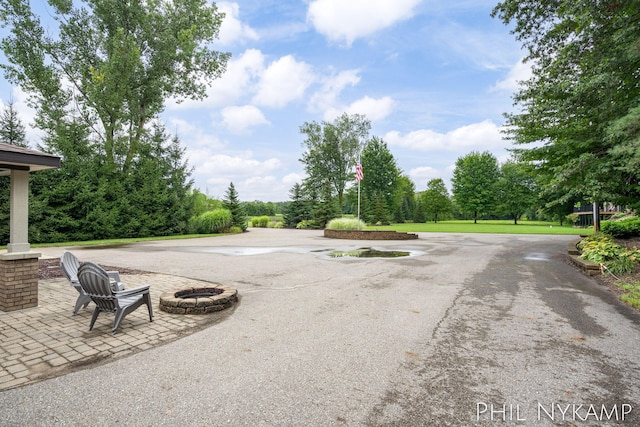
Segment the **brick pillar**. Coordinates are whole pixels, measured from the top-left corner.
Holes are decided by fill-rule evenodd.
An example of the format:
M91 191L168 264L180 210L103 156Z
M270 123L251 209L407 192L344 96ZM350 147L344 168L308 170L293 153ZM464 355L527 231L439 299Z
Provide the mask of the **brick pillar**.
M13 311L38 306L38 261L39 253L28 252L30 253L8 253L0 255L0 311Z

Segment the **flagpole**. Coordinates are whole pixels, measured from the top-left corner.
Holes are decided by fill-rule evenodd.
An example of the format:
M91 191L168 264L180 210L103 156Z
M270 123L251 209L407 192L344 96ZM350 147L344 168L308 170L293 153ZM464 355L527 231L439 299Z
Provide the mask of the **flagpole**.
M358 199L357 218L358 222L357 229L359 232L360 230L360 184L360 180L358 180Z
M360 231L360 201L361 191L360 193L361 187L361 182L363 175L362 170L361 157L359 156L357 165L356 166L356 179L358 183L358 197L357 218L357 230Z

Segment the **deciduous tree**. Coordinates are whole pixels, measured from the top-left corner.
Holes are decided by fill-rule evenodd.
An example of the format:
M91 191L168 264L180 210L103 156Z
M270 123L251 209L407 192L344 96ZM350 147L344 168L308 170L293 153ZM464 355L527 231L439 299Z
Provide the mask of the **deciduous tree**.
M302 144L305 150L300 160L304 165L308 183L320 188L325 182L329 182L338 197L340 213L343 213L343 196L348 184L354 181L354 168L361 150L368 137L371 126L370 121L360 114L349 115L345 113L332 122L306 122L300 128L300 132L307 137Z
M49 0L51 16L45 26L33 11L28 0L0 0L0 22L11 31L0 43L9 63L1 64L9 81L19 86L29 94L30 105L37 110L37 125L43 129L55 129L63 119L84 122L100 145L110 169L121 167L126 170L140 153L140 142L151 120L163 110L166 100L170 97L200 99L204 97L207 84L224 72L229 55L212 50L210 46L216 40L223 16L212 2L205 0L148 0L132 1L110 0L90 0L75 2L68 0Z
M510 215L514 221L515 225L524 213L537 203L538 199L537 194L538 194L532 168L525 164L510 160L501 165L500 170L500 176L497 182L496 187L498 202L498 211Z
M543 197L553 203L562 205L573 200L607 201L640 205L640 86L637 81L640 63L640 3L636 1L598 1L504 0L497 5L493 14L512 27L516 37L528 52L526 60L532 67L532 77L523 82L514 99L521 110L507 116L507 136L521 146L516 150L524 160L536 165L538 173L545 175Z
M453 173L452 184L452 188L455 201L461 211L471 214L476 224L478 216L484 213L491 213L495 207L496 195L495 185L499 175L499 170L497 159L489 152L473 152L458 159Z
M452 213L452 205L450 197L444 181L440 178L430 180L427 184L427 189L422 194L422 198L424 209L427 220L431 220L435 223L439 220Z

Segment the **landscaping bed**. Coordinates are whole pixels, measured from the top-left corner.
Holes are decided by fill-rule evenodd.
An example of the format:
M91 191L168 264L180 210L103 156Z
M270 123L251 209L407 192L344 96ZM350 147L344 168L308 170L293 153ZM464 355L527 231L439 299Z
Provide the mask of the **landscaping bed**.
M580 251L572 245L568 250L568 258L570 262L578 267L586 274L593 277L600 284L606 287L617 296L622 301L628 305L640 310L640 265L638 265L640 261L636 259L633 267L624 272L611 272L605 268L600 272L599 264L580 258ZM608 265L613 268L615 257L611 254L620 252L612 248L611 243L630 250L636 250L640 249L640 237L623 239L617 238L609 243L604 243L600 245L600 252L604 254L609 253L613 258L607 257L608 261L602 261L605 267Z
M324 231L324 237L339 239L362 240L407 240L418 239L418 235L414 233L409 233L392 231L372 230L335 230L326 228Z
M614 275L606 273L594 277L600 284L608 288L626 303L640 310L640 269L637 269L633 272L628 274ZM640 249L640 237L628 239L615 239L616 243L622 246L633 249ZM633 289L624 289L619 285L623 283L632 285ZM625 301L624 295L628 295L631 294L628 298L632 301Z
M42 280L60 278L65 278L65 277L60 267L60 258L50 258L48 259L39 259L39 279ZM142 274L147 273L144 271L111 266L99 265L104 269L108 271L117 271L121 274L127 275L138 274Z

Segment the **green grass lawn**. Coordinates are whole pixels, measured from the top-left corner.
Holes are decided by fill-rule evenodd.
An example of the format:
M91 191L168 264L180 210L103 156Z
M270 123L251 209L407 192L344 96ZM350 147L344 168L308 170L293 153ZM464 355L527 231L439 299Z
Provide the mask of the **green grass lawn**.
M73 246L87 246L110 245L117 245L140 242L162 240L176 240L194 238L199 238L216 236L220 236L223 234L195 234L191 235L158 236L151 237L129 238L122 238L98 240L86 241L73 241L65 242L43 243L39 243L31 244L31 247L35 248L40 247L50 247ZM2 248L6 249L6 246L0 246L0 250Z
M453 233L480 233L503 234L546 234L569 235L592 234L592 228L580 229L565 225L561 226L557 223L537 221L524 221L515 226L511 220L494 220L478 221L477 225L470 220L453 220L434 223L415 223L393 224L389 226L366 226L370 230L391 230L403 232L430 232ZM215 235L182 235L178 236L161 236L141 238L129 238L113 239L78 242L65 242L32 244L31 247L85 246L122 244L147 241L210 237ZM0 246L1 250L7 246Z
M592 228L582 229L556 223L539 221L524 221L520 222L515 226L511 220L480 220L475 224L470 220L454 220L450 221L443 221L435 223L415 223L393 224L389 226L368 226L367 229L372 230L391 230L403 232L430 232L453 233L480 233L503 234L542 234L571 235L590 234L593 232Z

